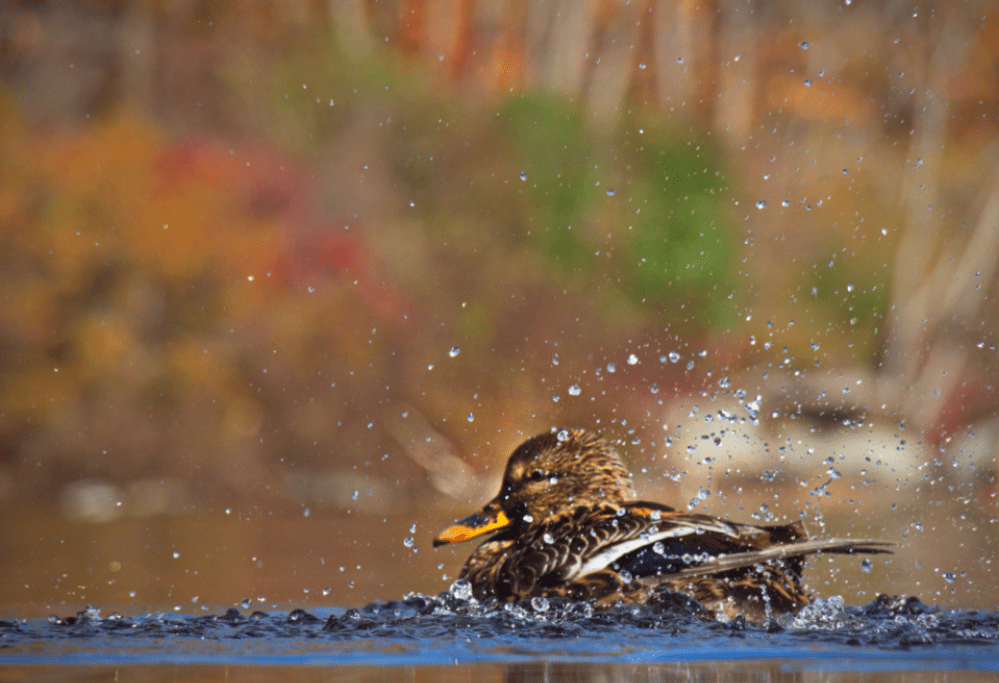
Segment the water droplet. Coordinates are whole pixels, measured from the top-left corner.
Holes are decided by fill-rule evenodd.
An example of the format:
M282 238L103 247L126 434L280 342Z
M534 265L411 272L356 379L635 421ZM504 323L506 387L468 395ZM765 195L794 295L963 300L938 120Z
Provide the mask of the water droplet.
M554 539L550 533L545 533L543 537L543 541L547 544L551 545L550 544L554 543Z
M627 360L628 365L634 365L639 363L639 361L638 357L634 354L630 354Z
M755 205L758 210L760 210L765 209L767 204L765 200L758 200Z
M178 559L180 556L180 552L176 551L174 552L173 553L173 557L174 559Z
M534 521L534 517L533 516L529 514L525 514L522 518L524 522L528 523L528 524L533 522Z
M521 172L519 176L522 182L527 180L527 176L526 172Z
M564 442L569 438L569 434L567 430L563 429L557 433L557 440L560 442Z
M801 48L806 50L809 48L809 44L806 42L802 42L800 45Z
M629 584L633 580L633 576L628 570L622 569L618 574L618 575L623 584Z
M556 366L560 363L559 362L558 354L556 353L552 355L552 364Z
M785 208L790 206L790 204L789 200L785 199L781 201L781 206Z
M461 350L459 346L452 346L449 352L449 356L453 358L454 357L458 356L460 354Z
M659 389L657 383L653 383L650 388L651 393L656 395L659 391Z
M322 594L323 596L327 596L330 594L331 590L331 589L327 587L322 590Z
M461 579L457 579L450 587L450 593L456 598L460 600L468 600L473 597L473 593L471 585L467 580Z
M945 581L949 584L954 583L957 577L955 573L951 572L945 572L942 576Z
M407 536L404 540L403 542L406 548L412 548L415 542L414 538L411 536Z
M357 500L359 495L359 491L356 490L352 492L351 496L352 500Z
M679 353L675 351L669 352L668 357L671 363L677 363L681 357Z
M804 84L807 87L811 87L812 83L813 82L809 79L805 79Z
M411 533L415 533L417 528L417 524L415 523L414 523L410 526L409 531Z
M310 508L306 507L303 511L303 516L307 518L309 517L311 513Z
M242 600L240 604L243 609L247 609L251 606L252 602L250 598L246 598Z
M616 365L613 363L608 363L606 367L607 371L611 373L617 372L616 371Z
M702 502L710 495L710 491L702 488L698 492L694 497L688 504L688 509L693 509Z
M549 607L549 603L547 599L543 597L535 597L531 599L532 608L536 611L541 612L547 611Z
M693 369L695 366L693 359L686 364L686 368L688 371Z
M611 197L615 196L616 192L614 189L608 189L606 192L607 196L611 196Z
M467 421L469 422L473 422L474 420L474 416L472 412L470 412L467 417Z
M577 385L573 385L568 388L569 395L574 396L579 396L581 393L581 388Z

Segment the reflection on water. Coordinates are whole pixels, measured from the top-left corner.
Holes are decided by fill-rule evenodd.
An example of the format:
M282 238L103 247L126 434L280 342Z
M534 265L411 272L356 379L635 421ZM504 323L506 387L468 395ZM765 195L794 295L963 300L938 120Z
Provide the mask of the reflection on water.
M284 666L191 666L180 668L169 666L139 666L63 668L41 666L8 668L0 671L1 681L71 681L84 683L94 681L195 683L220 680L262 683L310 682L375 683L401 681L451 683L483 682L610 683L624 682L649 683L853 683L881 682L890 683L981 683L997 680L994 673L958 669L939 671L888 667L871 671L817 667L813 664L775 660L732 663L616 664L565 662L538 662L522 664L482 664L447 666L288 667Z

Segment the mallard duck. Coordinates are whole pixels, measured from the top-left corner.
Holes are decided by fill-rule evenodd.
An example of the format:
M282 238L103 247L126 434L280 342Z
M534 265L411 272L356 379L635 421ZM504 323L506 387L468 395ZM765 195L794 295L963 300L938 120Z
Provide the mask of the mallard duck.
M679 511L662 504L637 501L630 475L616 450L605 440L585 430L567 430L531 437L515 450L508 461L499 494L478 512L445 529L434 539L434 547L487 536L464 564L459 577L470 583L474 597L513 601L525 598L565 596L606 606L620 602L642 603L670 591L686 594L717 615L761 621L771 616L798 611L810 601L800 582L804 557L817 553L888 553L892 543L873 540L809 539L802 523L762 526L737 523L700 514Z

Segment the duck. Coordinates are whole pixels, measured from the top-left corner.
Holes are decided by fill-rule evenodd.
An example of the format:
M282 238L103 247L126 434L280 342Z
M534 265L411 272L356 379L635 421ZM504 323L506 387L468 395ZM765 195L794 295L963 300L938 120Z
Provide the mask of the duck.
M517 447L509 458L498 495L477 512L442 530L433 541L434 547L483 538L464 564L457 579L467 581L475 599L508 602L540 597L590 601L599 608L626 603L642 604L680 594L696 601L715 617L763 622L784 614L795 614L811 601L801 582L806 557L817 554L889 554L894 543L876 540L810 539L802 522L761 526L734 522L637 499L631 475L617 451L605 438L584 429L565 429L533 436Z

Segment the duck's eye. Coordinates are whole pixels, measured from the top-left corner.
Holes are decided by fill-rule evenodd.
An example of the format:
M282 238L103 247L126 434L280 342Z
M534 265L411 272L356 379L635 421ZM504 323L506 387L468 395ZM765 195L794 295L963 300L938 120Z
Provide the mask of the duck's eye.
M541 471L536 471L531 473L528 477L529 481L540 481L548 477L548 475Z

